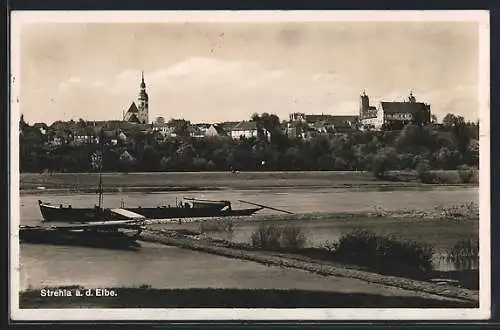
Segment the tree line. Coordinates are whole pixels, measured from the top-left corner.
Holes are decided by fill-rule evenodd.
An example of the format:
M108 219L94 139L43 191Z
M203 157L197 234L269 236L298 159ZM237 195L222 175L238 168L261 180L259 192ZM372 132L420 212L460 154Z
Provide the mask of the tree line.
M50 148L39 129L29 125L22 120L20 124L20 172L84 172L97 171L92 156L97 152L102 152L103 156L102 172L194 171L224 171L231 170L252 171L363 170L367 171L408 170L416 169L422 163L431 169L456 169L462 165L478 167L479 161L479 128L477 122L466 122L463 117L448 114L440 125L431 124L421 125L410 124L398 131L357 131L346 134L318 134L308 139L297 138L287 136L280 127L280 122L278 116L266 114L254 114L251 119L256 122L258 133L256 137L236 140L226 137L193 138L183 134L161 140L157 139L157 133L148 134L141 132L130 133L127 140L113 146L109 137L102 135L101 144L85 144L75 145L70 143ZM179 130L186 129L183 124Z

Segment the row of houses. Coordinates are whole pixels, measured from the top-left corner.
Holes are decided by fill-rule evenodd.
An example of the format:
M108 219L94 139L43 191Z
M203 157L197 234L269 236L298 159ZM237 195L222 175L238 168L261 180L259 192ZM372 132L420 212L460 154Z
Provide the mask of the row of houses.
M43 123L38 123L34 125L42 135L47 135L47 143L57 146L66 143L80 144L87 143L99 143L99 135L103 132L113 145L125 142L138 133L153 135L159 141L176 136L178 131L178 122L182 122L186 125L184 133L194 138L221 137L236 139L258 137L257 122L251 121L192 124L183 120L148 124L132 122L124 120L96 121L85 121L81 120L65 122L58 121L49 126ZM416 116L420 116L422 122L430 122L430 105L417 101L411 92L407 101L399 102L380 102L378 107L372 106L367 95L364 91L360 98L360 104L359 115L340 115L293 113L289 115L288 121L283 121L279 128L282 132L290 137L298 137L306 139L318 134L342 134L367 129L381 129L386 125L397 123L403 126L415 120ZM269 138L271 133L263 130L264 134Z

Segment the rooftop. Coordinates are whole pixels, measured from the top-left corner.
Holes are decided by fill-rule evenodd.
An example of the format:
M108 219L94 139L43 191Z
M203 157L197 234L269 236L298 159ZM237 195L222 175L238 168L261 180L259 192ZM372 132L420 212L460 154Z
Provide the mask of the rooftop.
M242 121L232 128L231 131L247 131L256 130L257 128L256 123L252 121Z
M411 103L413 102L381 102L382 109L386 112L389 113L416 113L423 110L426 110L428 106L424 103L420 102Z

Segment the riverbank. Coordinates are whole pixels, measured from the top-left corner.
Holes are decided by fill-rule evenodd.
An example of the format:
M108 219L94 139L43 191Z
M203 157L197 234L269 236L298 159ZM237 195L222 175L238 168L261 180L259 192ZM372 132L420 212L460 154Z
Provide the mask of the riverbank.
M390 286L405 290L413 291L448 298L457 299L478 304L479 296L477 291L470 290L445 284L438 284L394 276L384 275L363 270L358 267L351 267L337 263L330 262L301 257L297 257L297 255L281 253L274 253L269 251L244 249L237 245L233 245L222 242L217 243L210 239L206 239L164 230L156 230L148 229L141 234L141 240L175 246L187 249L209 253L227 257L251 261L271 266L300 269L325 276L331 276L351 278L361 280L378 285Z
M130 191L145 192L180 191L230 189L240 189L309 188L313 189L322 188L395 188L436 186L432 184L423 184L418 181L416 173L412 172L395 171L390 173L391 181L375 179L371 172L339 171L312 172L240 172L236 173L226 172L165 172L143 173L102 173L105 192L126 192ZM20 173L20 189L23 193L48 192L91 192L95 194L99 179L97 173L42 173ZM476 177L471 184L462 184L457 171L435 171L436 175L442 178L442 185L477 186L478 182Z
M435 247L437 253L447 251L463 237L479 237L479 209L477 203L465 203L448 207L437 207L424 210L413 209L387 210L380 207L368 211L350 212L322 212L298 214L257 214L250 217L182 219L182 223L174 222L154 223L148 226L156 230L183 230L212 239L228 240L236 244L249 243L251 234L262 224L266 224L278 226L292 226L301 228L307 236L306 247L320 247L337 239L344 233L357 229L369 230L382 235L394 235L400 238L428 243ZM229 227L231 232L226 232Z
M21 309L74 308L473 308L478 306L474 303L449 300L433 299L428 297L402 296L390 296L370 294L308 291L296 290L264 290L224 289L211 288L205 289L157 289L145 287L137 288L106 288L116 293L115 297L80 297L76 296L42 297L39 289L29 289L19 294L19 305ZM55 287L50 289L55 290L59 289L73 291L78 287Z

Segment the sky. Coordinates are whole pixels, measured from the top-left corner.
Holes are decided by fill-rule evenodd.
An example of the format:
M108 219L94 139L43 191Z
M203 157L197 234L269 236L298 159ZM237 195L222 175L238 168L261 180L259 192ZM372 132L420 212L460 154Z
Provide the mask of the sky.
M57 120L121 120L123 113L138 96L141 74L143 70L149 96L150 122L158 116L169 118L184 118L196 123L247 120L254 112L276 113L281 119L287 119L290 112L303 112L313 114L357 114L359 110L359 96L365 89L373 106L382 101L402 101L412 91L418 101L429 103L432 111L441 120L449 111L473 121L478 119L478 24L473 22L190 22L166 23L51 23L23 24L20 36L19 106L26 121L51 123Z

